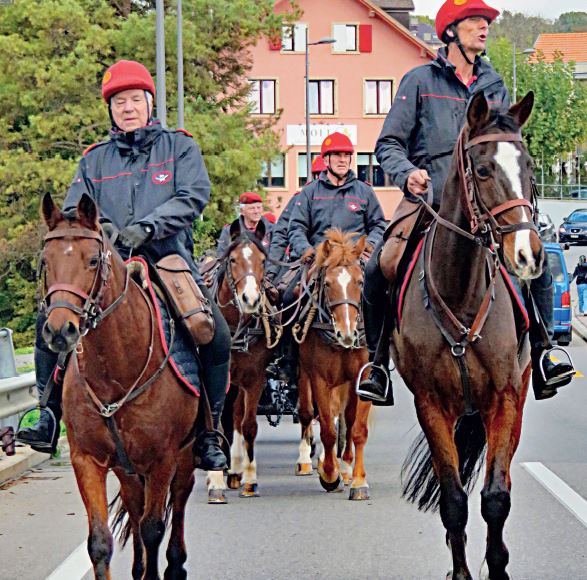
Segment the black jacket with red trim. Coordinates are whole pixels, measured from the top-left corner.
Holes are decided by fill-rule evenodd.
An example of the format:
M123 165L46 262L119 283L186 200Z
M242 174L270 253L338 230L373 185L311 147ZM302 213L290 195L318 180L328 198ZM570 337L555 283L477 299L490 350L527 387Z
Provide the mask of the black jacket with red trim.
M398 187L407 193L406 184L409 174L416 169L426 169L432 180L435 202L439 204L450 167L452 153L461 129L465 122L467 103L476 92L483 91L491 107L498 110L507 110L509 106L509 96L503 80L486 60L477 57L474 68L475 81L468 87L457 77L455 67L446 58L446 48L441 48L435 60L411 70L403 77L391 108L385 121L375 149L377 159L385 172L390 175Z
M137 223L150 225L153 229L153 235L140 251L155 261L169 254L177 253L183 256L199 279L193 257L192 223L201 213L208 202L210 194L210 182L199 148L190 135L182 130L175 131L164 129L157 121L151 125L128 133L111 131L111 139L90 148L84 153L64 203L64 212L75 208L83 193L87 193L98 205L101 217L110 221L120 230Z
M313 181L302 189L301 193L297 196L289 223L288 235L292 260L299 259L308 248L317 246L324 238L325 232L331 228L338 228L345 232L354 232L367 235L367 242L374 247L382 237L386 224L382 209L372 187L357 179L355 173L350 171L346 181L342 186L335 186L328 179L327 172L323 171L318 179Z
M270 280L274 280L283 267L275 263L277 261L284 262L288 256L286 252L289 245L288 231L289 227L289 223L296 200L300 192L296 192L290 199L281 214L273 229L269 255L270 260L266 263L265 272L266 277Z

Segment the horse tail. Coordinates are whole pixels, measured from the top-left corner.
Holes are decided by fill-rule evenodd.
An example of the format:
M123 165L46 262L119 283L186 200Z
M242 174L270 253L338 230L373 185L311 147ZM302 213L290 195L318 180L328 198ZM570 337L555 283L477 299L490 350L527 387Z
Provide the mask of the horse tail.
M431 452L424 433L421 433L413 443L403 464L401 472L402 482L402 496L412 503L417 503L419 511L437 511L440 503L440 484L434 471ZM459 471L461 483L467 494L472 490L483 467L486 444L486 436L484 426L479 413L462 416L458 421L455 429L454 438L459 458Z
M124 548L130 537L132 529L131 528L130 519L119 492L110 503L108 507L109 514L112 514L116 510L111 522L112 531L119 541L121 547Z

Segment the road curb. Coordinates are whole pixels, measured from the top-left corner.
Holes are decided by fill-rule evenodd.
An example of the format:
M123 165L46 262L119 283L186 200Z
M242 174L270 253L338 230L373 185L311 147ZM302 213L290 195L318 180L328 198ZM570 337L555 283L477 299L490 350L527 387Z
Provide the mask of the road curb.
M583 324L573 321L572 324L573 332L585 342L587 342L587 329Z

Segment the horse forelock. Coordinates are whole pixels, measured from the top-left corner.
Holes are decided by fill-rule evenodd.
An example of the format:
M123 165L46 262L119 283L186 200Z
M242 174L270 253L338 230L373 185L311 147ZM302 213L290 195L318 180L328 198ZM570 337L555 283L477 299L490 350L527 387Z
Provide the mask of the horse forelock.
M514 133L519 132L521 128L512 115L507 112L505 113L492 110L488 119L487 122L480 126L471 128L467 130L467 140L486 134L497 133Z
M327 268L341 266L349 266L356 262L358 258L356 250L356 234L352 232L346 233L337 228L326 231L326 240L319 245L316 250L316 258L315 263L318 268ZM327 240L330 244L324 244Z
M224 261L239 245L251 243L255 245L259 251L263 252L263 255L267 256L267 250L260 240L254 236L247 233L241 233L238 237L233 240L224 253L220 256L219 260Z

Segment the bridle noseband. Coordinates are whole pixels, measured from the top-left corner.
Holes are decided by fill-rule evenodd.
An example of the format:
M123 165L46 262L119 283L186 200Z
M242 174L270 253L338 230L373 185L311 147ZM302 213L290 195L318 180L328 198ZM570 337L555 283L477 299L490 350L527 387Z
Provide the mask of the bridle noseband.
M104 240L103 233L84 228L66 228L64 229L51 231L44 237L44 243L56 239L71 238L92 239L98 241L99 251L99 256L95 275L90 289L88 293L72 285L64 283L53 284L42 296L40 303L40 312L47 316L54 310L58 308L66 308L80 317L79 330L82 336L95 327L119 305L126 295L129 281L129 274L127 268L124 290L111 305L104 309L101 304L111 271L111 251L107 249ZM80 307L67 300L50 301L51 296L57 292L65 292L81 299L84 306ZM38 278L42 286L41 293L45 290L45 274L42 260L39 265Z

